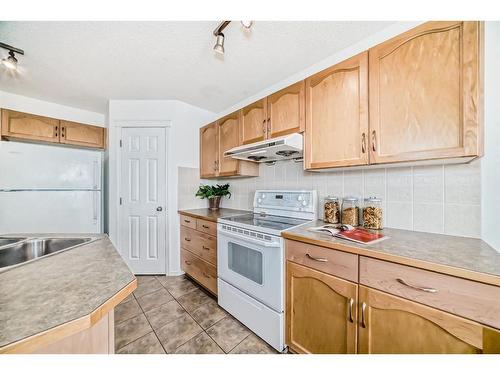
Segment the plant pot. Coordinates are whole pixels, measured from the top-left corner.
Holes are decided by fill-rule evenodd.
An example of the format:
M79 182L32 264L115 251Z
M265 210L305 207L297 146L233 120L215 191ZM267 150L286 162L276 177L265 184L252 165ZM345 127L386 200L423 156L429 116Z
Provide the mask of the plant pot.
M209 202L209 209L212 210L218 210L220 205L221 197L222 196L214 196L216 197L212 197L208 198Z

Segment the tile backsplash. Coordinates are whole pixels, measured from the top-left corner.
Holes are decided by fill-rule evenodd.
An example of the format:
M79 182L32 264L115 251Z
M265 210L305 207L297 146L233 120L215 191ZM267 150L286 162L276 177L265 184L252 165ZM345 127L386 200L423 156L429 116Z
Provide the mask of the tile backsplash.
M352 195L362 198L373 196L383 199L384 222L386 227L438 233L479 238L481 231L481 218L480 195L481 189L480 160L466 164L384 168L374 169L370 168L319 173L303 171L302 164L291 161L280 162L272 166L260 164L260 177L250 178L201 181L198 175L199 171L195 168L179 168L179 208L190 208L207 207L207 202L194 197L197 188L200 183L230 183L232 195L231 199L223 199L222 206L227 208L252 209L253 195L256 189L314 189L318 191L318 213L322 218L323 210L323 201L326 195L336 195L340 197Z

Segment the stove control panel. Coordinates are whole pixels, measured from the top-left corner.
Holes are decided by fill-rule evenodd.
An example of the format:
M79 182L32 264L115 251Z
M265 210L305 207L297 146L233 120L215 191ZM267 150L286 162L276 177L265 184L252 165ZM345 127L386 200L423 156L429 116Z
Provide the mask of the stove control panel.
M312 190L280 191L281 190L256 190L254 198L254 212L265 212L270 214L283 211L290 213L294 217L302 217L306 212L308 217L315 218L317 206L317 196L316 191ZM292 214L297 212L297 215Z

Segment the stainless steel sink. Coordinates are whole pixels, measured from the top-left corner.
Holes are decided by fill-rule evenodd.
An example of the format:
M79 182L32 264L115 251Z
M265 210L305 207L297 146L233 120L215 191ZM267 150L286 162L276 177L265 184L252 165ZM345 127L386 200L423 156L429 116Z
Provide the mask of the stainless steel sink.
M32 239L8 246L0 249L0 268L7 267L23 263L31 260L49 255L90 241L90 238L45 238L43 239Z
M0 247L1 247L19 242L26 239L27 238L23 238L5 237L0 237Z

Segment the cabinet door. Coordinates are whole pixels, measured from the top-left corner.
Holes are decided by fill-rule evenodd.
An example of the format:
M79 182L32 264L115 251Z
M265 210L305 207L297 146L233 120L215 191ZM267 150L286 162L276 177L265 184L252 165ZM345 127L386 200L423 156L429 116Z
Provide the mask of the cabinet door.
M364 52L306 79L306 121L305 144L305 169L317 169L324 168L363 165L368 163L367 139L368 133L368 53Z
M268 138L272 138L292 133L304 131L305 125L305 81L301 81L271 95L267 99L267 128Z
M218 176L229 176L237 174L238 170L238 165L239 163L237 159L229 158L224 158L224 152L239 145L239 133L240 129L239 124L239 111L228 115L217 121L219 136L219 152L218 161L219 159L218 172Z
M97 148L105 148L105 129L101 127L87 125L68 121L61 121L61 128L60 143Z
M209 178L216 177L217 173L218 153L218 127L216 122L213 123L200 128L200 178Z
M264 140L267 136L267 99L265 98L241 109L241 144L246 144Z
M1 132L2 136L20 139L25 139L37 141L53 142L58 143L59 141L59 120L51 118L24 113L10 110L2 109L2 121Z
M500 333L472 321L414 302L390 295L373 289L360 286L359 291L360 310L359 347L359 353L400 354L436 354L440 353L457 354L492 352L500 349Z
M286 342L293 351L300 353L356 353L356 317L357 285L333 276L287 261L286 266L287 279L286 298Z
M482 25L478 22L429 22L396 37L369 50L370 102L370 163L379 163L480 155L482 151L480 113L482 105L481 95L482 87L479 56L482 33L480 29Z

